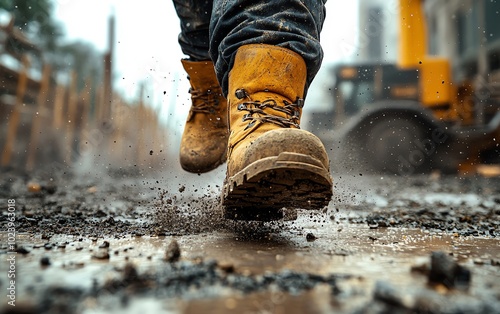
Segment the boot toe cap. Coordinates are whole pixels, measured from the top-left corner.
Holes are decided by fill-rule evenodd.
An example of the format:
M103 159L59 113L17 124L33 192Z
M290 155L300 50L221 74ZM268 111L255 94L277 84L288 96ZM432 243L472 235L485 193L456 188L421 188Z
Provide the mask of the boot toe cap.
M329 158L321 141L313 134L307 131L299 129L276 129L265 133L252 142L245 145L245 147L239 147L240 152L232 151L231 163L228 167L229 172L233 174L244 168L254 162L264 158L278 156L282 153L287 152L306 155L318 161L320 165L327 169L329 168Z
M180 153L180 163L182 168L188 172L197 173L204 173L213 170L226 161L227 142L224 140L219 141L204 141L203 145L196 145L196 147L188 145L182 145ZM207 146L208 142L212 145Z

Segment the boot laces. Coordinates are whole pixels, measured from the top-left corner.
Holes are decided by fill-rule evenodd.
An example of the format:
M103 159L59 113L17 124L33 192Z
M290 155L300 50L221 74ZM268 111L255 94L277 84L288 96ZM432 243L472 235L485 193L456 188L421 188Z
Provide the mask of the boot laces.
M248 111L248 113L243 116L243 121L251 121L246 127L245 130L255 125L257 121L272 123L284 128L294 127L300 129L300 110L303 106L303 99L297 97L296 101L293 104L283 99L283 105L279 105L274 99L269 99L262 102L258 101L246 101L239 104L237 108L240 111ZM287 117L281 117L265 111L266 108L285 113ZM238 94L244 93L245 97L249 97L245 90L238 90Z
M197 90L190 87L189 93L191 94L192 102L191 111L193 112L211 114L215 113L219 102L219 98L222 94L218 92L216 87L214 88L210 88L206 90Z

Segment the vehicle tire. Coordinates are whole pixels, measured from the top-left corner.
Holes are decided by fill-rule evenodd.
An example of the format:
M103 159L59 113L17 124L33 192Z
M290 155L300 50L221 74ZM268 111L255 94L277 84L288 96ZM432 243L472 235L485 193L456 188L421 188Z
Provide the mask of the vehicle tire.
M372 166L374 170L401 175L408 175L428 172L430 168L431 155L421 143L425 143L426 136L424 127L419 122L404 118L390 117L374 120L371 127L367 129L365 146L363 152L367 164Z

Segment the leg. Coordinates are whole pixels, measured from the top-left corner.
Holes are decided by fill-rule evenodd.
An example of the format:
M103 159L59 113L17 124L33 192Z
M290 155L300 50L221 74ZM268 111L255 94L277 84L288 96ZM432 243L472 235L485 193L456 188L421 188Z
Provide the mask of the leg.
M179 43L184 54L190 57L191 61L211 60L208 52L209 46L209 27L211 16L213 0L173 0L174 6L180 21L181 31L179 35Z
M229 71L232 67L237 49L243 45L254 44L267 44L286 48L300 55L306 63L307 69L307 75L305 93L320 67L323 56L323 52L319 40L325 17L325 0L235 0L231 1L215 0L210 27L210 55L215 64L217 75L222 86L224 93L227 93Z
M296 208L319 209L329 204L332 194L332 181L329 171L329 158L321 141L311 133L300 129L300 118L307 88L319 69L322 57L319 35L325 14L323 1L314 0L283 0L267 1L237 0L228 2L223 0L215 2L211 27L211 55L216 64L216 70L228 100L230 133L228 148L227 172L222 195L225 217L234 219L257 220L279 219L282 215L281 208Z

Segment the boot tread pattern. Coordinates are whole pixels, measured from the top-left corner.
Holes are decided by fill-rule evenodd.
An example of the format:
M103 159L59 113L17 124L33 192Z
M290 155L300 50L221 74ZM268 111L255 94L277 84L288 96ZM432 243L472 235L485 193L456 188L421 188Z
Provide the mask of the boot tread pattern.
M285 161L281 155L277 157L269 157L253 163L232 177L227 179L224 185L222 205L223 205L225 218L239 220L260 220L265 221L283 219L284 209L322 209L329 204L332 196L332 180L327 170L314 164L295 161ZM292 155L297 154L286 153Z

